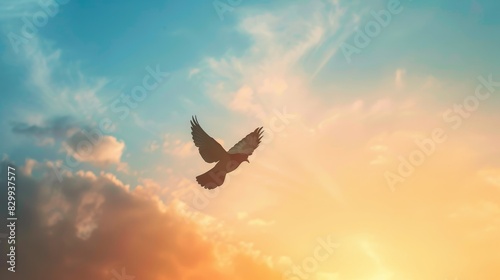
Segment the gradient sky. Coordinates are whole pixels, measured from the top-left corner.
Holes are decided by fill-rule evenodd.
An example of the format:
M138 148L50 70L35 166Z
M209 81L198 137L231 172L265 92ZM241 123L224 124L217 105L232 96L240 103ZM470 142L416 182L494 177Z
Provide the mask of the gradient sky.
M500 2L492 0L284 1L243 0L233 7L217 2L228 10L219 15L212 1L113 1L59 1L58 10L44 10L38 0L1 0L0 5L0 80L3 95L0 104L2 173L8 161L18 166L19 219L26 223L18 228L19 246L17 279L118 279L115 274L123 268L137 280L252 279L371 280L500 279L500 55ZM229 175L223 187L208 193L196 184L195 177L210 169L192 144L189 121L196 114L202 127L227 149L257 127L264 126L264 142L236 172ZM140 100L124 101L147 80L150 87ZM379 28L364 46L359 44L359 37L374 26ZM103 136L82 153L82 142L96 133ZM377 25L374 14L390 13L388 24ZM336 243L332 253L322 246ZM38 27L32 24L50 13ZM392 5L400 12L390 14Z

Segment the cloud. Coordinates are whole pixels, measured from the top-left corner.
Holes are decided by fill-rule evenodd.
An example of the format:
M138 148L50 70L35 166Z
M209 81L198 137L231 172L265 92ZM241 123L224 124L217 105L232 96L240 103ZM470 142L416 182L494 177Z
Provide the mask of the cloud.
M247 113L254 115L260 116L264 113L264 109L259 104L255 104L254 93L253 89L247 86L244 86L238 90L235 95L233 99L230 103L229 106L232 110Z
M383 145L375 145L370 147L370 150L376 152L380 152L387 151L388 147Z
M49 169L44 177L39 179L19 173L16 182L23 186L22 192L17 193L18 199L23 201L16 210L23 216L23 228L17 231L17 241L24 246L17 246L16 259L21 265L11 279L33 279L42 276L43 279L85 279L113 279L113 271L120 271L124 267L128 275L132 275L139 279L282 279L280 273L274 270L262 260L240 245L216 239L204 231L204 227L174 204L165 205L163 211L158 206L158 202L150 195L144 193L143 189L129 190L111 174L86 172L82 171L74 173L60 181L51 178ZM0 196L4 201L6 192L1 192ZM6 170L6 162L2 162L2 170ZM0 210L4 218L6 209ZM146 185L153 183L145 180Z
M182 157L187 157L195 154L195 148L194 144L190 141L185 142L179 139L175 139L172 135L167 134L163 136L162 151L166 154L174 156L184 158Z
M200 74L206 81L208 95L232 111L242 113L250 117L255 117L262 120L269 109L285 102L294 102L301 103L297 97L303 97L306 101L308 92L303 85L321 71L339 49L343 39L354 31L354 26L347 24L340 30L341 25L345 20L346 11L338 2L315 1L305 3L294 3L272 13L250 10L242 14L237 29L242 35L250 37L251 45L247 51L240 55L229 52L219 58L210 57L202 63ZM296 97L290 101L290 96Z
M27 176L31 175L34 168L37 164L37 161L33 159L27 159L25 163L25 165L22 170Z
M441 86L441 82L436 78L433 76L428 76L423 83L422 88L422 89L426 90L427 89L435 89L440 87Z
M189 80L191 78L200 72L200 69L198 68L192 68L194 69L190 69L188 76Z
M125 148L125 143L110 135L104 135L99 128L87 125L69 116L60 116L42 121L41 124L31 124L23 122L14 122L11 124L12 128L12 132L34 138L40 143L47 143L48 140L53 145L56 140L61 143L62 150L76 159L81 162L87 162L99 167L104 167L115 163L121 170L126 171L126 166L120 161Z
M242 220L248 217L248 213L244 212L238 212L237 215L236 214L238 220Z
M500 218L500 206L494 202L486 201L479 202L462 206L450 216L453 218L470 219L477 220L489 220L492 218Z
M380 155L378 156L374 159L371 162L370 160L370 165L382 165L386 163L387 163L387 159L383 156Z
M80 124L73 118L69 116L59 116L61 117L56 117L43 121L42 124L32 124L24 122L12 122L11 124L12 132L23 135L36 138L38 141L38 143L49 143L53 144L55 139L62 139L66 137L75 132L78 128Z
M49 41L35 34L28 41L18 46L14 45L8 48L13 47L12 55L11 59L18 64L24 65L27 77L24 80L24 85L33 97L33 102L42 105L35 108L36 113L46 114L47 111L56 115L82 115L89 119L96 113L104 113L103 104L98 95L109 83L108 79L101 77L90 77L81 70L79 62L73 63L68 63L63 59L64 55L63 50L59 48L54 48L54 42ZM14 112L23 116L32 113L31 111L23 112L24 108L15 108ZM34 1L34 8L39 11L43 11L40 5L39 1ZM29 13L29 9L24 12ZM17 5L16 9L21 6Z
M62 144L67 153L71 155L80 162L87 162L100 167L104 167L113 164L121 164L121 158L125 148L125 143L112 136L102 136L96 141L89 140L88 132L81 130L72 135Z
M459 224L467 224L471 225L466 232L469 237L482 240L488 237L495 239L500 232L500 206L497 202L485 200L482 200L461 205L449 216L454 221Z
M148 143L147 147L145 149L146 152L153 152L157 150L159 150L157 149L161 147L160 146L157 141L150 141L152 142Z
M248 220L248 225L252 226L263 227L270 226L276 223L274 222L276 221L267 221L260 219L256 218L258 219L253 219L249 221Z
M478 174L483 180L492 185L500 188L500 169L486 169L478 171Z
M395 81L394 81L397 88L403 88L405 85L405 81L406 71L407 70L399 68L401 69L397 69L395 73Z
M37 11L41 10L41 8L38 0L19 0L21 1L13 0L3 0L0 9L0 21L17 20L26 15Z
M341 279L338 273L323 272L319 272L318 274L317 272L317 280L339 280Z

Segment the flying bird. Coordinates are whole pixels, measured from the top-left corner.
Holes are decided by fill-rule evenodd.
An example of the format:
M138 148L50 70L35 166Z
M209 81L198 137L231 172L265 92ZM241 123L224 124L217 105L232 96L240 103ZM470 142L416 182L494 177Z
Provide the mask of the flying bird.
M208 163L218 162L215 166L207 172L196 177L197 182L203 187L207 189L213 189L222 185L225 179L226 174L231 172L238 168L241 163L245 161L249 163L248 157L253 154L254 151L259 145L263 136L263 127L258 128L249 134L227 151L213 138L204 131L198 122L198 121L195 115L191 121L191 133L195 146L198 147L201 157Z

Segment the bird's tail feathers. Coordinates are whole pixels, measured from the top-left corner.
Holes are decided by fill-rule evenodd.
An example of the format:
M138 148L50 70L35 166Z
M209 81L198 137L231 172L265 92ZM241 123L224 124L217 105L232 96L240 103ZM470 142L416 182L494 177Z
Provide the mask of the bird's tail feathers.
M221 169L216 166L204 174L203 174L196 177L197 182L202 186L207 189L213 189L222 185L224 182L226 174L225 170Z

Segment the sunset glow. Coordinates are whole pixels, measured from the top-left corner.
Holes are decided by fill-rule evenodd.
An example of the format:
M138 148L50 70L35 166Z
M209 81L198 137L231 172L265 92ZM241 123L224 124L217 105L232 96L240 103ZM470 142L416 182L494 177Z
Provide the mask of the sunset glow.
M491 0L451 1L376 0L372 1L323 0L313 1L75 1L5 1L0 7L2 101L1 107L2 198L2 223L9 223L7 177L15 176L16 228L0 230L1 279L102 280L271 280L500 280L500 55L499 2ZM264 128L262 143L234 172L228 174L223 185L210 191L199 186L195 178L215 165L204 162L193 142L189 120L196 115L200 126L227 150L259 126ZM11 263L9 237L15 232L15 262Z

